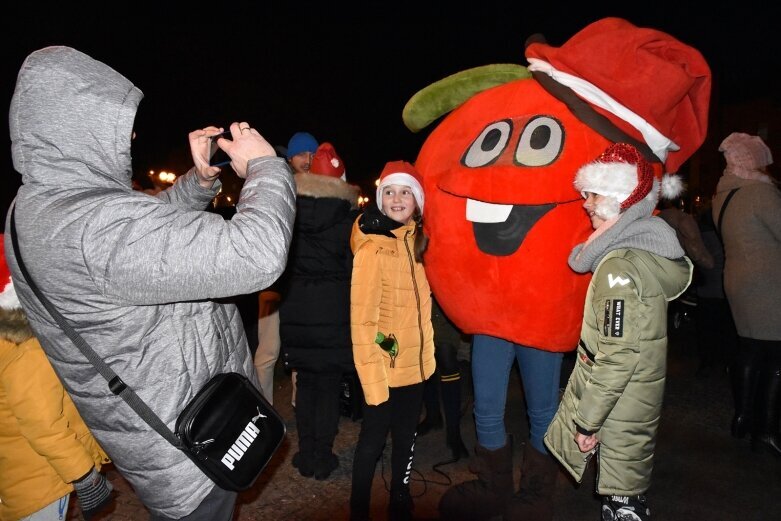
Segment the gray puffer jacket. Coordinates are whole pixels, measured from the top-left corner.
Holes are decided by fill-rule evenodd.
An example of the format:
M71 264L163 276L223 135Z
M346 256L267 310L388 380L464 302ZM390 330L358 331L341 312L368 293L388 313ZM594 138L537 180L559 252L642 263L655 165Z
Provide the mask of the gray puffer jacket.
M39 287L78 332L172 430L182 408L211 377L220 372L235 371L256 379L240 319L235 306L219 302L220 298L257 291L270 285L284 271L295 212L294 186L290 170L282 158L259 158L251 161L235 215L230 221L204 210L219 188L202 189L192 170L157 198L132 190L130 145L133 123L142 93L112 68L68 47L50 47L31 54L21 68L9 113L14 166L24 179L15 201L17 231L26 266ZM118 397L48 315L21 276L7 232L6 251L19 296L46 353L89 427L145 504L153 513L179 519L194 510L215 485L182 453L157 434Z

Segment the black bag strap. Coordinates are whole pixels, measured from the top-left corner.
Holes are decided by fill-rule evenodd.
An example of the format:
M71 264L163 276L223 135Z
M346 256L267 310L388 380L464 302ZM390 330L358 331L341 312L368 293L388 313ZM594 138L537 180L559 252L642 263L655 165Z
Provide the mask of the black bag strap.
M112 393L120 397L151 427L176 448L183 450L184 446L179 439L166 425L130 387L125 384L122 380L72 327L36 285L26 268L19 248L15 224L15 205L11 214L11 235L14 253L19 267L27 283L51 316L74 344L95 368L106 380Z
M721 208L719 213L719 217L716 226L716 231L720 239L722 236L721 231L722 223L725 211L726 208L731 199L734 195L740 188L735 188L730 191L726 197L724 202Z

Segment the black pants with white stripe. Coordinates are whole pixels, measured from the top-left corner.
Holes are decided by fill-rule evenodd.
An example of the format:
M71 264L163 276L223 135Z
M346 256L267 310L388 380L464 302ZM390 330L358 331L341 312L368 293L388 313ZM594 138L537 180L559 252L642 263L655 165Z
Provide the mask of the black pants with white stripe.
M395 388L391 388L389 400L377 406L369 406L364 403L361 429L354 457L350 503L352 518L368 517L369 511L371 488L377 462L383 451L389 431L392 441L391 466L391 493L408 490L413 458L416 430L422 405L424 383Z

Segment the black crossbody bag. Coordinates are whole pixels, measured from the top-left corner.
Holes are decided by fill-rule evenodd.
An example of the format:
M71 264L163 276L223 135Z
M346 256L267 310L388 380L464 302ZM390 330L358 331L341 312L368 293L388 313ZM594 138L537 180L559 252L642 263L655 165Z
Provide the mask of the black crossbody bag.
M81 352L107 381L110 391L121 398L149 425L173 446L181 450L220 488L233 491L242 491L251 487L283 440L286 430L283 420L252 383L243 375L236 373L219 374L210 379L188 403L176 419L175 434L104 361L68 323L62 315L37 287L26 268L19 247L16 232L14 214L12 209L11 221L12 243L17 262L25 280L52 317Z

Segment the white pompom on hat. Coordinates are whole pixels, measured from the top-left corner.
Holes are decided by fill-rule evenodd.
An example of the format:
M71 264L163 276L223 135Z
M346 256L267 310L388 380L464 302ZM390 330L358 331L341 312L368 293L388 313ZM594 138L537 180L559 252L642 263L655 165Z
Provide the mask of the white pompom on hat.
M657 190L652 166L633 145L622 143L616 143L607 148L596 160L581 167L576 174L574 184L584 197L586 192L594 193L612 198L615 204L607 204L601 217L610 218L646 198L651 198L655 205L660 195L667 199L674 199L683 192L684 185L679 176L667 174L663 176Z
M8 265L5 258L4 235L0 233L0 308L10 310L22 308L16 294Z
M425 200L422 184L422 179L420 175L413 165L405 161L391 161L386 164L380 175L380 182L376 191L376 198L379 209L382 210L382 192L384 187L393 184L409 187L412 191L422 216L423 213Z
M336 152L332 144L328 142L322 142L319 146L312 159L310 167L310 173L318 175L322 175L330 177L340 178L346 181L346 170L343 162Z

